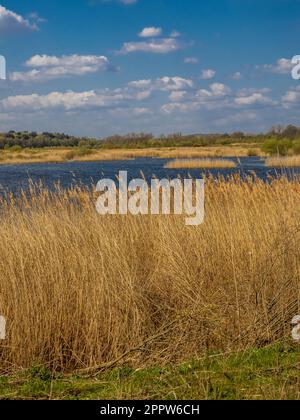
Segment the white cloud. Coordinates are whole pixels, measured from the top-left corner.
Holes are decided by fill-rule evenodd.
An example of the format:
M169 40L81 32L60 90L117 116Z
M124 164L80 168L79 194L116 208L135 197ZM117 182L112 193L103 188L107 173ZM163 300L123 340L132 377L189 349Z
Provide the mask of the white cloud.
M143 89L145 90L137 95L146 95L147 91L150 95L152 91L159 91L174 92L173 95L171 93L170 97L173 101L176 98L182 97L186 89L191 89L194 87L194 83L192 79L187 79L177 76L171 77L165 76L152 81L151 79L145 80L140 80L129 82L128 85L129 88L138 89Z
M209 80L215 77L216 73L216 71L212 69L207 69L203 70L201 75L201 79L205 80Z
M186 91L182 91L178 90L180 91L175 91L171 92L171 93L169 97L169 99L173 102L178 102L184 99L187 93Z
M236 72L232 75L232 79L235 80L240 80L242 79L242 75L241 72Z
M296 87L295 89L292 89L287 92L283 95L282 100L284 108L290 108L296 105L297 106L299 106L300 100L300 87Z
M60 78L70 76L78 76L108 70L111 66L107 57L103 56L87 55L88 56L73 55L60 57L44 55L36 55L31 58L25 63L26 67L34 68L32 70L21 72L13 72L10 76L10 81L23 81L27 82L32 81L40 81Z
M136 94L136 99L140 101L142 101L149 98L151 95L152 91L150 90L147 90L140 92Z
M294 65L292 64L292 60L290 59L282 58L278 60L277 60L276 64L266 64L262 66L256 66L257 69L262 69L277 74L282 74L282 75L290 73Z
M234 124L236 128L236 124L242 123L246 121L251 121L256 120L258 116L256 112L243 111L233 114L231 114L225 117L218 119L215 123L216 125L221 126L227 126L230 124Z
M135 116L148 115L152 113L152 110L148 108L133 108L133 113Z
M145 98L138 95L132 95L123 91L118 90L114 91L107 90L96 92L98 91L90 90L92 91L78 92L69 91L67 92L52 92L46 95L35 94L11 96L5 99L0 102L5 110L18 110L31 111L46 110L58 108L62 108L67 111L79 109L114 107L132 100L141 100Z
M139 34L139 36L143 38L156 37L161 36L162 32L162 30L161 28L151 27L145 27Z
M199 63L199 60L195 57L187 57L184 59L184 63L187 64L195 64Z
M171 32L170 37L173 38L177 38L181 36L181 33L179 31L175 30Z
M300 97L300 92L296 91L289 91L282 98L284 102L293 103L295 103L299 101Z
M201 98L208 98L223 97L228 95L231 93L231 89L227 85L220 83L213 83L209 86L210 90L204 89L202 89L197 92L197 96Z
M212 83L209 87L209 89L201 89L195 92L193 90L191 93L185 92L183 93L179 92L178 96L174 95L170 95L171 103L163 105L160 109L165 113L170 114L174 112L183 112L181 113L194 112L199 110L202 108L208 110L214 110L218 108L224 108L230 106L230 102L228 101L228 97L231 93L231 89L227 86L221 83Z
M156 87L159 89L172 91L181 90L188 88L192 88L194 85L193 81L189 79L187 79L180 77L168 77L166 76L156 80Z
M196 102L184 103L179 103L175 102L175 103L166 104L161 107L161 111L167 114L171 114L174 112L179 112L184 113L196 111L200 108L200 104Z
M146 88L150 86L152 82L149 78L148 80L143 80L133 81L128 83L128 86L133 88L142 89Z
M153 39L149 41L134 42L130 42L124 43L119 53L126 55L132 53L138 52L142 52L160 54L166 54L180 50L182 48L182 44L176 39L172 38L165 38L161 39Z
M238 105L247 106L245 105L264 104L270 104L274 102L269 98L262 94L257 92L258 93L254 93L248 96L246 96L235 98L235 103Z
M12 33L22 31L31 31L38 30L38 27L35 22L31 22L20 15L0 5L0 34Z

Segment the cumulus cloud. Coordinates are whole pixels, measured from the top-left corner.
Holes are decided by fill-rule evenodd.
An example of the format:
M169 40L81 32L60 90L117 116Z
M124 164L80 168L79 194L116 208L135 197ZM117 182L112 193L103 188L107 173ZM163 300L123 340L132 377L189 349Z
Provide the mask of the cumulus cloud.
M200 61L195 57L187 57L184 59L184 63L187 64L196 64Z
M270 100L263 95L264 94L258 93L253 93L253 94L249 96L241 97L235 99L235 103L239 105L252 105L258 103L265 103L269 101Z
M256 67L259 71L260 69L271 72L275 74L280 74L282 75L290 73L294 65L293 64L291 59L281 58L280 60L279 58L275 64L267 64L260 66L256 66Z
M152 81L151 79L147 80L139 80L128 83L129 87L137 89L143 89L147 88L150 90L173 91L177 91L186 89L193 88L194 84L192 80L177 76L171 77L165 76Z
M179 102L183 100L187 94L187 92L185 91L180 90L176 91L172 91L169 97L169 99L173 102Z
M291 108L295 106L297 106L298 108L300 101L300 87L295 87L297 88L291 89L288 91L282 96L282 100L284 108Z
M250 88L248 89L242 89L237 92L235 100L235 104L241 106L249 106L257 104L261 104L274 105L276 104L276 102L272 100L269 96L266 96L271 92L269 88L255 89Z
M193 81L189 79L187 79L180 77L166 77L168 76L157 79L157 80L155 84L157 88L164 90L172 91L181 90L188 88L192 88L194 85Z
M150 86L152 82L149 78L148 80L143 80L133 81L128 83L128 86L131 87L138 89L142 89L146 88Z
M101 71L105 71L113 68L110 63L108 58L104 56L88 55L84 56L76 55L64 56L60 57L44 55L35 55L26 62L25 66L33 69L22 72L13 72L10 76L10 80L16 82L21 81L25 82L50 80L70 76L80 76Z
M161 36L162 32L162 30L161 28L151 27L145 27L139 34L139 36L143 38L156 37Z
M256 120L258 116L256 112L242 111L243 112L238 112L219 119L214 123L218 126L227 126L230 124L234 124L234 127L236 127L236 124L242 123L246 121L251 121Z
M44 95L35 93L28 95L20 95L10 96L0 101L1 106L8 111L20 110L28 112L35 111L57 109L63 109L67 111L83 109L102 108L116 107L121 105L125 105L129 102L134 101L142 101L148 98L152 93L147 91L144 92L132 93L124 89L117 89L113 90L105 89L104 90L98 91L93 90L81 92L68 91L66 92L54 92Z
M119 53L126 55L132 53L140 52L160 54L166 54L174 52L180 50L183 46L177 39L173 38L165 38L161 39L152 39L148 41L144 41L130 42L124 43Z
M231 92L231 88L226 85L222 83L213 83L209 86L209 90L205 89L202 89L197 92L197 96L203 98L210 98L223 97L229 95Z
M165 76L154 79L146 79L134 80L117 89L110 89L79 91L56 91L45 94L39 93L12 95L0 101L0 115L7 115L7 122L12 115L18 122L18 116L25 113L30 116L29 121L54 120L58 118L67 120L76 113L79 121L84 121L84 116L103 115L99 120L114 122L113 131L117 128L120 120L120 127L141 127L145 128L143 124L150 121L157 123L157 129L161 129L166 121L171 121L173 125L180 121L198 120L202 118L205 122L209 121L211 127L219 125L219 127L241 124L245 121L256 121L264 109L267 114L269 108L273 115L276 110L281 111L290 107L297 107L300 102L300 88L291 88L282 98L281 104L272 99L270 89L265 88L261 89L249 88L237 90L223 83L209 81L206 88L202 87L204 83L197 78L189 78L178 76ZM29 71L41 71L63 67L98 65L98 60L81 56L75 60L73 56L54 57L50 56L33 56L25 64ZM171 118L174 112L177 118Z
M180 92L179 95L170 95L171 103L163 105L161 108L162 112L169 114L176 112L180 112L184 113L197 111L201 109L213 110L219 108L226 107L230 105L228 98L231 93L231 89L224 84L220 83L211 83L208 89L202 89L190 92Z
M22 16L0 5L0 34L5 34L18 32L23 31L34 31L39 29L34 19L32 17L32 22Z
M132 53L142 52L147 53L162 54L166 54L174 52L188 46L179 39L181 35L178 31L174 31L167 37L162 37L162 28L156 27L146 27L138 34L143 40L128 42L123 43L122 47L117 53L126 55Z
M203 71L202 69L201 79L205 80L209 80L215 77L216 73L216 71L212 69L204 69Z

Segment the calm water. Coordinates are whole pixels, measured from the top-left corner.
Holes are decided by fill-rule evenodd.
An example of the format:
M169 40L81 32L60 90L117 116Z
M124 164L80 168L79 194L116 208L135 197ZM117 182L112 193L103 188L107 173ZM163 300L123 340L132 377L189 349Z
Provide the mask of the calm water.
M161 159L144 158L127 161L103 162L80 162L53 164L0 165L0 190L9 190L15 193L22 189L28 189L29 178L34 182L41 181L50 188L59 181L64 188L80 182L89 186L103 178L114 178L120 170L127 170L130 178L141 177L142 170L147 180L150 180L154 174L160 179L166 177L176 178L178 174L185 178L189 173L192 177L199 178L206 171L200 170L170 170L164 169L164 165L171 160ZM283 173L290 175L293 173L300 174L300 168L296 168L292 170L271 169L264 166L264 161L259 158L243 158L239 159L232 159L237 162L238 167L234 169L223 169L209 170L215 176L221 175L228 176L239 172L243 177L254 171L260 179L267 180L268 176L277 176Z

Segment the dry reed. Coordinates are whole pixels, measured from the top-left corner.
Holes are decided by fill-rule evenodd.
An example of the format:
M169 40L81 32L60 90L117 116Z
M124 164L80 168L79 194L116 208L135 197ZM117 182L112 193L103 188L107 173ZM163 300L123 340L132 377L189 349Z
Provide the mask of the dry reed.
M250 346L263 346L286 338L290 333L290 320L299 310L300 258L300 183L283 178L265 183L256 179L243 182L236 176L229 181L206 179L206 221L200 227L186 227L182 216L135 217L131 216L99 216L94 209L96 195L78 187L67 192L57 189L54 193L42 188L32 187L29 199L24 194L17 198L10 194L1 199L0 252L0 313L7 318L7 341L0 341L0 367L2 372L10 372L39 364L63 371L78 369L89 373L121 363L129 363L137 367L181 361L212 351L242 350Z
M300 167L300 155L294 155L296 156L280 157L271 157L267 159L266 160L266 166L273 167Z
M165 165L165 168L170 169L202 169L223 168L234 168L236 167L236 163L230 160L220 159L180 159L170 162Z

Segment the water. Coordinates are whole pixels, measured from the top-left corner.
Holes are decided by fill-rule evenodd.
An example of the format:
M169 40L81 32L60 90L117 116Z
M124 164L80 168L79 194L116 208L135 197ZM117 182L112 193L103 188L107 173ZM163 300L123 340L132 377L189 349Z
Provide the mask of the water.
M60 182L64 189L78 183L88 186L96 184L99 179L106 178L116 179L115 177L121 170L128 171L129 179L141 177L141 170L149 182L154 174L160 179L167 177L175 178L179 175L186 178L189 174L195 178L200 178L205 171L203 170L192 170L178 169L172 170L164 169L165 164L173 159L160 159L144 158L135 160L100 162L79 162L52 164L54 163L11 165L0 165L0 190L8 190L16 193L22 189L27 190L30 178L34 182L41 181L51 189L55 183ZM300 168L296 168L292 170L273 169L265 167L263 159L255 157L239 158L232 158L237 164L237 168L233 169L212 169L208 171L214 176L222 175L226 177L238 173L242 176L246 176L253 172L262 180L267 180L269 176L300 174Z

